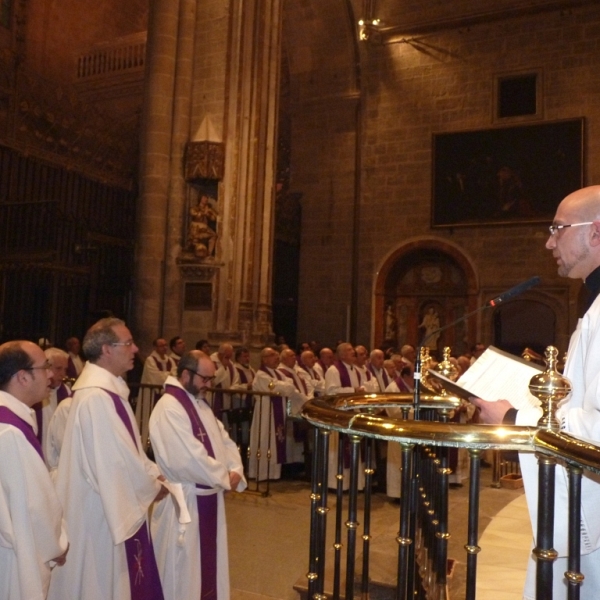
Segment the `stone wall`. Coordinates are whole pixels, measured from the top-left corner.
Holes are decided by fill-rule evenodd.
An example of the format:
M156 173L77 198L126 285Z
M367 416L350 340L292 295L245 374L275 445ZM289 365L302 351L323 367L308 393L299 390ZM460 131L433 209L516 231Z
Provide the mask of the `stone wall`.
M542 78L541 112L531 123L585 116L586 123L585 156L586 184L597 183L599 178L600 77L598 43L600 7L589 5L569 10L501 17L463 28L456 25L405 38L399 43L361 45L362 100L360 226L359 298L356 342L369 342L373 337L373 288L377 270L399 245L418 236L455 243L474 265L479 284L480 299L538 273L543 279L542 293L569 297L563 309L570 315L564 326L573 328L579 284L558 278L552 256L543 248L547 235L546 224L481 226L434 229L430 227L432 184L432 137L433 133L481 129L510 124L493 119L494 83L499 75L536 71ZM343 306L350 298L348 279L352 267L349 222L353 200L352 190L354 133L349 110L342 110L340 101L300 104L295 115L293 190L303 192L303 243L299 330L299 339L314 338L329 343L345 336ZM478 334L491 337L490 319L480 322ZM559 340L564 341L567 332L559 331ZM466 10L475 3L461 3Z

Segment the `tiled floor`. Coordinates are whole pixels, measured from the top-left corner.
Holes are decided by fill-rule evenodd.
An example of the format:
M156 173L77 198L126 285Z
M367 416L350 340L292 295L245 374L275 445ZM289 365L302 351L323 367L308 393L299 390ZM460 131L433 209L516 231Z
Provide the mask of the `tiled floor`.
M229 536L232 600L265 600L270 599L295 600L299 597L292 587L296 583L303 583L308 569L310 511L309 484L296 481L276 482L272 487L272 496L265 498L247 493L228 495L226 503ZM526 565L531 541L531 532L522 490L493 489L489 487L489 470L483 474L480 501L480 531L484 531L479 543L483 550L478 556L478 600L520 600ZM374 494L372 508L371 579L393 584L397 552L396 536L398 519L398 506L389 502L384 494ZM449 556L456 560L455 574L450 583L451 598L464 598L464 579L466 556L463 546L466 542L466 510L468 494L468 481L462 489L450 491L450 531ZM333 531L335 502L332 497L329 502L328 530ZM358 507L362 509L362 497Z

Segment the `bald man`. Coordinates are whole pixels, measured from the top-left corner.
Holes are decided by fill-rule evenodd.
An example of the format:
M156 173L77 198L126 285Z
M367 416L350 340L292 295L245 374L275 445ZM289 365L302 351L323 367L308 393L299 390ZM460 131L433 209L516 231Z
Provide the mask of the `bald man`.
M572 384L572 393L556 412L562 431L600 443L600 186L590 186L568 195L558 206L546 245L556 260L559 276L583 280L590 293L588 307L571 338L564 373ZM581 570L585 576L581 589L581 600L591 600L599 597L600 584L600 485L588 477L583 477L582 488L581 543ZM560 464L556 468L556 499L554 533L554 545L559 557L554 563L554 598L566 598L567 588L563 574L567 569L567 556L568 548L566 518L567 513L568 473ZM508 401L487 402L473 398L474 403L480 407L482 420L488 423L515 422L520 425L535 425L541 416L541 409L515 410ZM537 523L537 461L534 455L521 454L520 459L529 509L534 531ZM528 600L535 598L535 561L530 557L524 596Z
M215 373L214 363L202 352L195 350L183 355L177 367L177 378L170 376L165 383L165 393L158 402L150 417L150 435L156 460L162 473L171 481L182 483L192 521L186 528L185 534L182 539L175 505L170 499L155 506L152 518L153 539L165 600L207 597L207 590L217 590L211 597L215 600L227 600L230 594L227 542L224 497L224 491L243 491L246 486L239 451L206 401L206 388L211 386Z
M356 367L356 355L354 347L350 343L342 342L336 347L336 359L327 371L325 378L325 387L327 395L355 393L364 393L365 389L360 373ZM338 460L339 434L332 432L330 436L329 449L328 484L329 489L337 489L337 484ZM343 481L343 490L349 489L350 472L347 451L343 451L344 456ZM359 466L358 489L364 489L364 466L359 456Z
M331 349L327 347L321 349L319 353L319 357L314 366L319 375L324 379L325 378L325 374L330 366L332 365L335 359L335 355Z
M31 407L46 396L50 383L51 369L40 346L26 341L15 341L0 345L0 453L2 464L0 473L0 598L18 600L46 598L50 581L51 569L55 564L64 564L68 547L66 534L62 524L62 509L45 464L41 446L35 435L37 424Z
M240 383L240 376L233 363L234 355L234 350L232 345L228 343L224 343L219 346L217 352L213 353L210 357L214 364L216 369L213 387L225 389L247 389L248 385ZM228 427L227 411L231 410L232 406L232 394L224 392L215 392L210 401L215 415L224 422L225 426Z
M255 401L250 436L249 477L256 478L260 481L268 479L281 479L281 465L287 463L286 440L286 399L295 393L294 384L283 374L277 370L280 357L278 352L272 348L268 347L261 352L261 367L257 370L253 385L253 391L279 394L275 396L255 396Z

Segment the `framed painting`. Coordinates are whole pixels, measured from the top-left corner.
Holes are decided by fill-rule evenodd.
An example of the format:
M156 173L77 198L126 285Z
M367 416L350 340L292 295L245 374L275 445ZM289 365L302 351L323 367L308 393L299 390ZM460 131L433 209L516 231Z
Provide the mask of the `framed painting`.
M434 134L433 139L431 226L435 228L478 225L537 222L550 222L559 203L566 195L583 186L583 158L584 118L573 119L482 130Z

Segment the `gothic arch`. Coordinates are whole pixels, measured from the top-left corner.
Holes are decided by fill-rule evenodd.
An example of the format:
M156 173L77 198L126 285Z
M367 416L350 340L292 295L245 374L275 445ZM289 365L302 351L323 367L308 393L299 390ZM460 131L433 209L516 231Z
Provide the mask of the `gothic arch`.
M397 331L394 341L398 344L420 341L427 318L423 316L428 313L432 319L441 319L441 326L477 307L478 282L473 263L460 247L445 240L431 237L420 237L406 241L386 256L376 274L374 284L373 347L379 347L386 340L386 332ZM439 339L439 345L449 343L464 352L468 331L474 331L475 321L456 331L451 331ZM421 274L421 280L415 282L416 270Z

